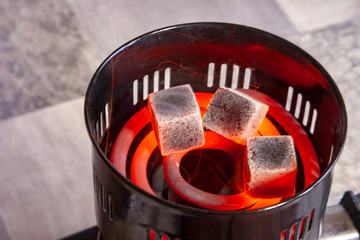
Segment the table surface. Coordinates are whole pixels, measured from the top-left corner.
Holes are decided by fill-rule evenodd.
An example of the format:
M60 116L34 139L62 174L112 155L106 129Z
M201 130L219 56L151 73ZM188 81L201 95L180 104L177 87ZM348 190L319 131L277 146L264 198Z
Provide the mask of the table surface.
M85 128L83 113L84 95L90 79L99 64L116 48L134 37L157 28L180 23L205 21L229 22L260 28L285 38L298 45L315 57L329 71L343 95L347 107L348 121L348 134L346 144L334 172L334 179L328 204L337 204L345 191L350 190L356 192L360 183L358 155L360 150L360 110L358 106L360 93L360 4L358 0L337 1L333 0L301 0L237 1L233 0L167 1L110 0L106 1L84 0L46 1L37 0L23 1L1 0L0 5L0 154L0 239L57 239L95 225L91 159L91 144Z

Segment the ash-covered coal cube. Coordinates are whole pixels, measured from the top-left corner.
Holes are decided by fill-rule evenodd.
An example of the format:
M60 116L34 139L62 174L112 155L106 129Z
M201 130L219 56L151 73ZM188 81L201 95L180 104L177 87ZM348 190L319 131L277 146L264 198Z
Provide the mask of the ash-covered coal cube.
M211 100L203 119L203 123L206 128L211 130L235 142L245 144L248 137L254 136L266 115L268 110L268 106L256 100L245 94L233 89L225 88L219 88L215 93Z
M189 85L181 85L149 94L148 103L150 113L152 126L155 133L160 151L163 156L167 155L171 153L178 152L201 146L205 144L204 134L199 107L192 89Z
M245 189L250 196L257 198L267 198L288 197L294 195L296 179L297 168L296 153L292 137L288 135L284 135L280 136L270 136L254 137L248 138L246 149L244 167L244 175Z

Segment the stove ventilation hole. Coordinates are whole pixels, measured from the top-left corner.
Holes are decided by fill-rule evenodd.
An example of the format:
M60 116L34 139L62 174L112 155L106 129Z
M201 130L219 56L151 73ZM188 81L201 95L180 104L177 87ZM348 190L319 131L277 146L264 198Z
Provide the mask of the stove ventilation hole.
M302 218L300 230L299 239L302 240L304 239L307 233L307 232L308 231L304 230L308 228L309 221L309 217L306 216Z
M136 79L133 83L133 105L136 105L138 101L138 79Z
M151 240L170 240L173 239L166 234L164 233L159 233L154 230L155 229L149 228L148 231L148 238L146 239ZM174 238L174 240L180 240L180 238Z
M97 132L96 125L94 129L93 128L93 132L92 136L97 140Z
M311 123L310 128L310 133L313 134L315 130L315 127L318 113L316 109L313 110L313 111Z
M155 92L159 91L159 83L160 75L159 71L155 71L154 73L153 82L153 92Z
M333 154L334 148L334 147L335 146L331 145L330 155L329 160L329 164L332 160Z
M287 98L285 108L288 111L292 110L291 109L293 95L294 89L292 86L289 86L288 89Z
M111 222L115 221L114 220L114 212L113 203L111 195L108 195L108 216Z
M310 106L310 101L306 101L304 112L302 123L305 126L307 126L309 117L310 110L311 104Z
M227 63L226 65L225 63L221 65L220 76L220 78L219 87L224 87L226 86L226 82L227 68Z
M232 89L236 89L238 85L238 82L240 70L239 66L235 64L233 64L233 68L232 77L231 87Z
M295 110L294 116L298 119L300 115L301 105L302 107L302 101L303 97L301 93L298 93L297 98Z
M298 224L294 224L292 228L293 239L295 240L299 240L300 238L301 229L301 225L299 222Z
M104 108L105 116L105 129L107 130L109 127L109 118L110 106L109 102L105 104L105 110Z
M155 230L154 230L150 228L148 231L148 240L155 240L156 238L156 234Z
M164 85L164 89L166 89L170 88L170 80L171 74L171 70L169 67L165 69L165 74Z
M310 232L312 227L314 214L315 209L313 209L311 213L309 221L308 232Z
M95 177L95 185L94 183L95 188L96 198L98 202L99 204L101 200L100 196L101 190L101 186L99 178L96 176Z
M246 68L245 71L244 78L244 82L243 87L244 89L248 89L250 88L250 84L252 75L252 71L251 68Z
M104 116L105 114L103 110L100 114L100 120L99 118L100 124L100 138L102 138L103 137L106 130L105 129L105 116Z
M208 71L207 82L207 87L209 88L213 86L214 81L214 77L215 63L209 63Z
M106 200L106 195L104 186L102 184L101 191L101 196L102 208L105 213L107 210L107 204L108 204Z
M170 240L170 239L166 234L162 234L160 239L163 240Z
M145 75L143 78L143 100L146 100L148 96L149 88L149 75Z
M100 125L100 120L96 121L96 127L95 125L96 131L96 135L95 133L96 139L98 142L98 144L101 140Z

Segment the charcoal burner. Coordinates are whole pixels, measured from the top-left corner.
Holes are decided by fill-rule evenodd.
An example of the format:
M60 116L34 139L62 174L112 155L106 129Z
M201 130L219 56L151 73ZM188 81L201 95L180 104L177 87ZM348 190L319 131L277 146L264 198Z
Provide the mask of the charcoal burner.
M143 35L125 44L112 53L100 66L90 82L85 101L85 116L88 133L93 144L93 164L95 199L95 210L98 227L103 239L169 239L173 240L198 239L276 239L318 239L320 224L324 215L333 176L333 168L339 158L346 137L347 121L345 106L341 95L335 83L323 67L311 56L293 44L272 34L256 29L239 25L220 23L192 23L167 27ZM284 107L296 120L310 140L316 152L320 174L317 178L298 191L296 195L271 206L257 209L232 211L216 211L173 203L153 195L135 185L128 176L129 170L125 164L122 170L109 160L118 133L131 118L147 105L147 95L152 92L189 83L195 92L213 93L220 87L251 89L266 94ZM138 128L141 134L147 128L146 124ZM125 141L119 143L119 147L127 145Z

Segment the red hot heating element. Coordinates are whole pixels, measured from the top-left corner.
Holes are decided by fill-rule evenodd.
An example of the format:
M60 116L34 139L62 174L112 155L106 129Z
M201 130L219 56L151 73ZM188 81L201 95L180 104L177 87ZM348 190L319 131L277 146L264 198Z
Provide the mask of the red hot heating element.
M277 197L264 199L251 197L243 190L234 194L226 195L210 193L193 186L185 180L181 174L181 160L188 151L178 153L169 155L163 159L164 175L167 183L172 190L182 198L194 205L204 208L218 210L257 209L273 205L281 201L282 198ZM297 148L304 171L302 178L304 182L304 188L308 186L319 177L320 172L316 154L314 149L306 134L294 117L290 114L278 103L268 96L258 91L239 89L241 91L269 106L268 114L257 132L256 136L275 136L281 134L277 126L281 127L283 132L285 132L293 137L296 148ZM143 108L130 119L120 131L115 142L111 156L111 161L121 174L126 175L126 168L129 149L135 138L144 127L151 122L150 116L147 108ZM132 182L149 193L155 195L147 176L147 169L150 157L158 146L154 132L150 131L140 142L137 147L130 163L130 177ZM197 149L218 149L226 152L232 157L235 162L236 170L230 181L234 181L234 178L238 183L237 189L244 189L239 185L243 184L241 171L242 171L243 152L236 144L213 132L205 131L206 144ZM213 94L209 93L195 93L202 117L204 116L208 104ZM278 125L272 123L274 120Z

